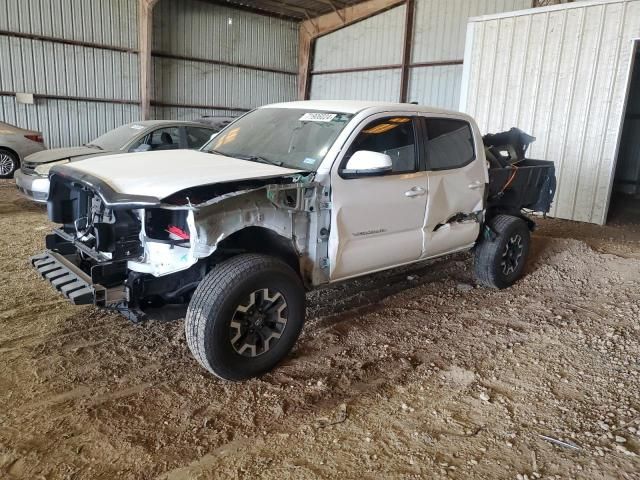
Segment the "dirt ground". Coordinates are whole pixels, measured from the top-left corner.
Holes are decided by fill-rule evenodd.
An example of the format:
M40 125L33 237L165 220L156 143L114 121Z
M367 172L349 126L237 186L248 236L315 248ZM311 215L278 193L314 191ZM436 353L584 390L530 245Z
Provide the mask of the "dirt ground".
M182 321L153 320L137 326L114 314L68 304L30 268L27 258L41 250L49 226L43 209L17 197L12 181L0 181L0 479L62 479L359 478L569 479L640 478L640 226L630 223L640 210L625 209L605 228L557 220L540 221L526 277L511 289L495 291L474 287L469 255L461 255L413 268L376 275L309 295L309 320L294 352L277 370L258 380L237 384L225 383L210 376L192 360L185 342Z

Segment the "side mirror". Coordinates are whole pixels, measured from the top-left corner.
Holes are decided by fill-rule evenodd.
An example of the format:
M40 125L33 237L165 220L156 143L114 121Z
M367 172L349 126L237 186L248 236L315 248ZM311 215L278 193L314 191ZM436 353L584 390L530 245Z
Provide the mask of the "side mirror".
M366 176L379 176L384 175L392 171L392 161L390 156L386 154L370 151L362 150L354 153L348 161L344 169L339 173L345 178L350 178Z
M151 146L143 143L131 151L136 152L144 152L149 151L151 150Z

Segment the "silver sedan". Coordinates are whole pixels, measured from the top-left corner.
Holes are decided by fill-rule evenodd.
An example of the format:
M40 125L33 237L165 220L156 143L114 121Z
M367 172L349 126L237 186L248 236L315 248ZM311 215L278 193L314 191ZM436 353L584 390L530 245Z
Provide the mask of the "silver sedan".
M13 177L15 171L20 167L21 163L25 157L39 151L44 150L44 145L43 138L40 132L31 130L23 129L0 121L0 178L4 179Z
M34 154L25 159L20 170L15 173L16 186L21 193L32 200L43 204L47 201L49 189L48 171L56 165L83 160L87 158L129 152L135 152L178 149L199 149L220 129L200 123L183 121L155 120L131 123L116 128L95 139L83 146L54 149Z

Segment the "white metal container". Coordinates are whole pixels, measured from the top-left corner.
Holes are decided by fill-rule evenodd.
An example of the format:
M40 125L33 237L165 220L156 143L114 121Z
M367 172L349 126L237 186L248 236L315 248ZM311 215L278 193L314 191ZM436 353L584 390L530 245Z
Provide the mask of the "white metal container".
M558 188L551 216L601 224L605 223L612 187L623 118L628 91L635 41L640 35L640 0L601 0L579 2L550 7L472 18L468 24L460 109L474 116L483 132L494 132L516 126L538 137L528 155L534 158L553 160L556 165Z

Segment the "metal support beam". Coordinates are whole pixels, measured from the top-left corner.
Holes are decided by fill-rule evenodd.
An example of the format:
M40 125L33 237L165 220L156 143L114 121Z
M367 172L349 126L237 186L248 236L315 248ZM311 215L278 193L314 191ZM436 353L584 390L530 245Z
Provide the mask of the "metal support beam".
M415 1L413 0L406 0L406 9L404 33L403 58L402 61L401 77L400 96L399 101L403 103L407 102L410 71L410 66L412 53L413 35L414 23Z
M369 0L364 2L340 9L334 12L322 15L312 20L308 19L300 23L299 32L298 98L302 100L308 98L309 92L313 42L319 37L326 34L403 4L407 0Z
M138 19L139 41L138 49L139 51L139 73L140 95L140 120L146 120L150 118L151 96L151 77L152 59L151 55L152 51L152 28L153 8L158 0L138 0Z

